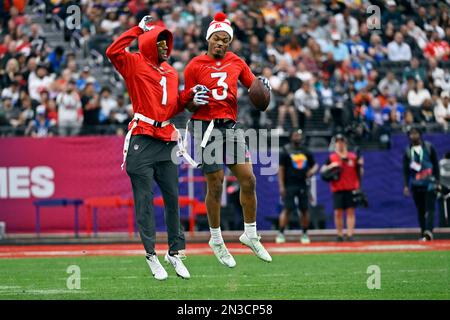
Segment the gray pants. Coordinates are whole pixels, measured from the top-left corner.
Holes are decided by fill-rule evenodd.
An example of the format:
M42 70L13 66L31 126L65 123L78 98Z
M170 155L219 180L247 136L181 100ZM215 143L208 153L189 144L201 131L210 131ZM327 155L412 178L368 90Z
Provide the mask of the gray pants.
M178 199L178 166L171 161L171 152L176 143L174 142L166 142L144 135L136 135L131 138L126 161L126 170L131 180L134 197L136 220L141 239L147 253L155 253L156 232L153 202L153 181L155 180L161 190L164 202L165 210L165 219L167 227L169 251L185 250L185 239L184 234L181 228Z

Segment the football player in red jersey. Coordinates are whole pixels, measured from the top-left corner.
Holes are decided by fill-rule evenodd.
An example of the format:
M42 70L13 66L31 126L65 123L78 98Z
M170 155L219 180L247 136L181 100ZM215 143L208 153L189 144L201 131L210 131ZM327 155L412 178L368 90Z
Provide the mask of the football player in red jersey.
M235 54L227 50L233 38L233 30L228 19L224 13L217 13L207 31L208 50L206 54L195 57L185 68L185 88L191 88L195 84L205 85L209 90L209 103L198 107L193 114L195 149L201 154L196 157L202 159L202 169L207 182L206 204L211 235L209 243L220 263L233 268L236 262L225 246L221 233L220 224L220 215L222 188L224 177L223 163L225 163L237 178L240 184L240 201L243 208L244 222L244 232L239 238L241 242L251 248L258 257L267 262L273 259L261 243L256 230L256 209L257 205L256 190L256 179L254 175L249 153L242 130L236 130L238 80L248 89L256 77L245 62ZM219 143L225 157L216 154L212 157L207 154L208 146L213 143L211 136L215 137L214 141ZM267 79L259 78L267 88L271 89ZM218 138L217 133L222 137Z
M201 99L203 91L195 89L186 91L183 96L178 94L178 75L176 70L166 62L172 49L173 37L170 31L159 26L147 24L151 21L151 16L145 16L138 25L125 32L114 41L107 49L106 54L114 66L124 78L133 107L134 116L125 139L124 152L124 163L132 184L138 229L146 252L146 260L155 278L162 281L168 276L158 259L155 252L156 233L153 206L153 181L155 180L160 187L164 201L168 237L169 251L165 256L166 262L172 264L177 274L183 278L190 278L189 272L181 260L183 256L178 252L185 249L185 238L180 225L178 198L178 166L172 161L171 153L178 137L176 128L170 123L170 119L185 108L181 107L193 98L193 104L197 105L208 102ZM139 53L131 53L125 50L135 39L138 39Z

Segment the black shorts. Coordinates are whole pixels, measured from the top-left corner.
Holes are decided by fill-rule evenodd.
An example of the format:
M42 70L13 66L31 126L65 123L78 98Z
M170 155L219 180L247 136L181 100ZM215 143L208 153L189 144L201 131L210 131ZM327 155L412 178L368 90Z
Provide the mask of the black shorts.
M250 154L246 143L244 133L242 129L236 128L236 123L230 120L226 123L220 124L215 124L211 135L204 149L200 145L206 130L210 122L198 120L194 120L192 121L194 128L195 160L200 163L203 173L210 173L218 171L222 169L224 164L242 164L251 162ZM201 124L201 131L197 129Z
M355 208L356 206L353 198L353 194L352 191L338 191L333 193L333 203L334 209L342 209Z
M284 205L285 209L292 211L296 209L297 208L302 211L306 211L308 209L309 199L308 189L304 187L297 187L299 186L292 187L288 187L290 186L286 187L286 195L283 200ZM297 204L296 202L297 199Z

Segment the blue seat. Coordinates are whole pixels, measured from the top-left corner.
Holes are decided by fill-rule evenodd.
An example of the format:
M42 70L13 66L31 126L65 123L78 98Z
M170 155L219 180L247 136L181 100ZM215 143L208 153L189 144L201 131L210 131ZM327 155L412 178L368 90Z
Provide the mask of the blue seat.
M78 207L83 204L83 200L81 199L59 198L54 199L49 199L37 200L33 202L36 209L36 219L35 230L38 237L40 237L40 207L59 207L74 206L74 229L75 237L79 237L79 220Z

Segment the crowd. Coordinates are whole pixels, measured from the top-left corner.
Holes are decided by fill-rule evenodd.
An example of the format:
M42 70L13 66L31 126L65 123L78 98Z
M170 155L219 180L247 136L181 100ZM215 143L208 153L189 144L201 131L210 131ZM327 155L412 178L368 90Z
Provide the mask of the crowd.
M79 28L71 29L66 26L64 30L65 41L77 37L89 50L93 49L104 55L106 47L121 33L137 23L144 15L151 13L156 24L164 26L174 33L174 46L169 62L179 71L182 86L184 68L189 60L206 49L205 32L215 12L224 10L232 22L235 36L230 49L245 59L254 73L269 78L274 97L264 118L251 108L242 108L243 116L254 127L277 128L281 132L295 128L306 129L314 118L335 132L351 132L356 138L370 140L387 140L392 131L413 125L440 130L449 130L450 114L450 32L449 5L447 1L393 0L315 0L305 1L281 0L268 1L222 0L208 1L204 0L126 1L110 0L58 1L45 1L48 23L54 14L66 20L69 5L80 5L82 15ZM9 134L34 136L109 133L123 134L130 117L131 110L126 92L115 92L93 77L90 69L72 53L59 46L54 47L42 32L42 26L31 22L30 16L25 13L25 6L12 6L25 1L3 1L0 41L0 128L8 128ZM366 12L369 4L380 7L380 16ZM33 1L27 5L38 5L40 1Z

